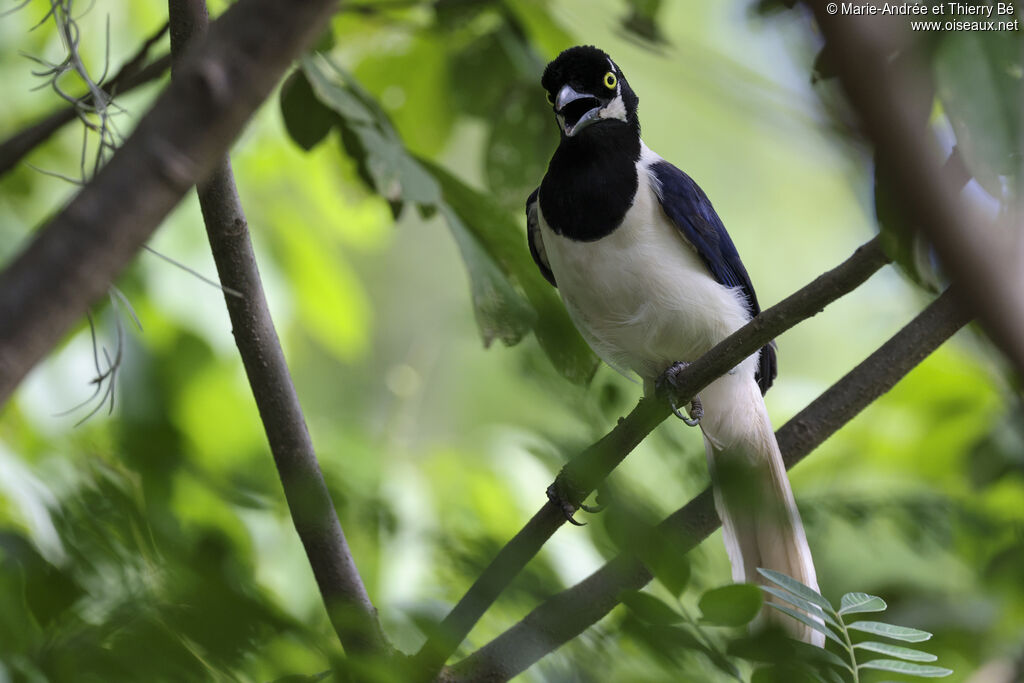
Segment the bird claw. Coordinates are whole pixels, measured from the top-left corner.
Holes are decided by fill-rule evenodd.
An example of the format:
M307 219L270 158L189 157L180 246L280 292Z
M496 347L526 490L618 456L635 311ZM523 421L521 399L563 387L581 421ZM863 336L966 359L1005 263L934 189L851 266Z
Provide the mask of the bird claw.
M573 517L578 507L570 501L564 493L560 485L561 479L560 475L547 489L546 493L549 501L558 507L567 521L576 526L583 526L586 524L578 521Z
M672 413L690 427L698 426L704 414L703 406L699 395L693 397L690 403L690 414L693 418L685 416L676 404L675 399L676 377L689 363L678 361L670 366L655 382L656 392L668 399Z
M602 500L603 496L601 488L598 492L597 505L578 504L574 503L572 494L566 490L568 485L561 472L556 479L547 489L547 498L560 510L567 521L576 526L586 526L585 522L576 521L574 515L577 510L582 510L588 513L599 513L607 507L606 502ZM582 497L582 491L575 498Z

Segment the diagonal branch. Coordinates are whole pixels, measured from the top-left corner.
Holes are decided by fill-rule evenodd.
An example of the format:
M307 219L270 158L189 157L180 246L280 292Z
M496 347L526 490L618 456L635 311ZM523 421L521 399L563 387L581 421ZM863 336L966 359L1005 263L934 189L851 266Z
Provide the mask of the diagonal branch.
M235 338L279 474L293 522L303 544L331 622L347 652L388 653L389 648L374 609L350 551L322 473L263 290L257 263L228 157L224 156L211 175L197 186L200 205L220 280L225 289L225 299ZM207 32L208 18L206 0L169 0L173 78L177 78L182 55Z
M759 315L686 368L679 376L677 404L683 405L706 386L788 329L821 311L825 306L858 287L888 261L876 237L857 249L849 259ZM432 677L452 654L486 610L551 536L566 520L559 506L549 501L534 516L518 534L501 550L416 655L416 664L425 676ZM670 414L666 403L645 398L607 435L572 459L563 469L555 483L578 504L656 427Z
M51 113L0 142L0 177L8 172L33 149L44 142L59 129L79 116L78 109L75 105L69 105ZM170 64L170 56L165 54L144 65L152 46L161 39L167 29L166 23L155 33L147 38L131 59L123 65L116 75L101 86L101 90L109 96L128 92L142 85L157 79L165 72ZM85 94L78 100L84 104L90 104L93 99L91 94Z
M188 54L176 79L163 91L123 146L80 192L33 236L31 241L0 275L0 405L4 404L23 377L81 319L90 304L98 299L192 185L207 176L298 54L315 41L334 12L338 0L238 0L211 25L208 37Z
M1020 377L1024 377L1024 266L1021 262L1020 236L992 225L972 221L958 191L942 171L943 163L930 128L920 123L914 104L921 80L904 61L891 59L907 36L895 35L891 18L827 14L824 1L808 2L820 26L848 98L864 123L865 131L880 154L876 155L900 189L894 196L913 225L931 241L945 267L967 302L977 309L979 320L1014 367Z
M906 326L780 429L776 435L788 469L795 464L873 401L890 389L915 366L966 324L970 317L960 305L956 293L947 290ZM445 680L483 682L507 681L602 618L618 604L618 595L625 591L639 589L652 580L652 573L637 560L624 554L615 558L580 583L548 599L513 627L450 669ZM663 539L679 546L681 551L689 550L720 526L709 488L658 525Z

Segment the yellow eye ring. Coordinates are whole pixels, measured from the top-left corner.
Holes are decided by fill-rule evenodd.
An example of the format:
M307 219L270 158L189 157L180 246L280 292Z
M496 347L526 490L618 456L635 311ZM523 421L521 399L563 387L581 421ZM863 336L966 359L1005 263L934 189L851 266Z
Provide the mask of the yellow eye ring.
M546 95L546 99L549 105L554 105L554 101L550 92L546 92L545 95Z
M604 84L607 88L611 90L616 88L617 82L617 78L613 72L610 71L605 74L604 79Z

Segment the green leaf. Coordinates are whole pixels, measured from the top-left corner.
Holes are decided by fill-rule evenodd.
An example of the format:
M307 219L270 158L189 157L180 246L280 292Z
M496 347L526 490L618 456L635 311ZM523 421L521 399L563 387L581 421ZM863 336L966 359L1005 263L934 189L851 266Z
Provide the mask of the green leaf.
M324 139L338 120L336 114L318 99L301 68L292 73L283 84L280 95L280 104L283 120L288 134L299 146L308 151Z
M865 641L854 644L854 647L865 650L900 658L906 660L918 662L929 662L937 660L937 656L932 654L912 649L890 644L873 641Z
M879 597L860 592L852 592L844 595L841 599L841 605L838 613L841 615L847 614L871 612L880 612L885 610L887 606L883 599Z
M380 50L375 50L371 57L362 59L354 69L356 80L365 87L380 95L378 99L409 150L420 155L435 155L442 151L449 138L453 126L457 119L451 94L453 85L450 80L447 56L450 46L446 44L444 36L427 31L418 31L410 34L408 40L383 42Z
M822 633L844 648L846 648L845 643L830 629L821 623L803 613L789 607L776 603L768 602L768 606L781 612Z
M932 634L928 632L912 628L893 625L881 622L869 621L857 621L847 626L848 629L860 631L907 642L922 642L931 638Z
M662 0L627 0L631 11L622 20L622 30L643 42L650 43L654 45L662 45L668 43L659 25L660 21L658 15L662 7Z
M717 626L742 626L753 620L759 612L763 603L763 598L760 590L755 584L733 584L710 590L704 593L700 598L699 605L703 617L703 621Z
M486 348L496 339L509 346L518 343L533 326L535 314L531 306L511 284L495 263L465 226L457 214L448 207L444 205L441 210L458 245L469 274L474 315Z
M330 60L321 55L305 56L301 61L302 70L308 79L313 92L320 102L334 111L351 124L362 123L369 125L377 125L380 115L354 88L354 82L342 80L341 73Z
M871 669L880 670L904 674L913 676L931 678L937 678L951 675L954 671L942 667L921 665L903 661L886 659L877 659L858 665L858 669Z
M369 93L364 90L350 74L322 54L302 59L302 67L317 98L339 115L342 132L342 143L347 154L357 162L360 176L371 188L394 205L407 201L430 206L440 202L440 188L432 176L409 154L386 114Z
M547 163L559 142L556 122L542 90L534 84L503 88L503 97L495 113L485 152L485 168L488 185L496 198L503 206L521 212L526 198L536 188L546 171Z
M544 280L530 255L524 230L509 214L490 197L469 186L438 165L428 160L419 161L441 185L444 200L455 212L504 274L521 288L537 314L533 329L538 341L556 369L569 380L579 384L587 383L593 375L598 363L597 358L575 328L554 288Z
M956 135L957 145L963 153L969 170L989 193L996 197L1002 196L1002 176L1013 175L1018 171L1020 158L1020 109L1021 61L1018 31L1001 31L986 33L970 31L946 32L934 58L937 93Z
M833 666L846 671L852 671L850 664L826 649L795 640L787 635L779 625L769 624L767 628L730 641L727 645L727 654L756 662L784 663L798 661L810 664L819 664Z
M825 622L833 626L837 629L841 628L838 622L830 615L824 612L820 607L789 592L772 586L761 586L762 590L770 594L786 601L812 615L818 616L823 618Z
M833 607L829 601L812 589L793 578L777 571L761 568L757 568L758 573L793 594L806 600L822 608L826 613L837 616Z
M640 619L644 622L652 625L665 626L679 623L684 621L684 617L674 610L668 605L659 599L649 594L637 591L629 591L619 595L619 600L624 604Z
M279 248L289 268L291 286L293 290L302 329L337 358L346 362L356 361L366 351L369 341L369 330L373 312L362 283L341 253L324 244L314 232L302 230L280 230ZM226 423L214 421L222 432Z
M551 3L540 0L505 0L502 4L517 20L519 30L524 30L530 39L530 43L544 55L552 58L567 47L579 42L557 23L551 16Z

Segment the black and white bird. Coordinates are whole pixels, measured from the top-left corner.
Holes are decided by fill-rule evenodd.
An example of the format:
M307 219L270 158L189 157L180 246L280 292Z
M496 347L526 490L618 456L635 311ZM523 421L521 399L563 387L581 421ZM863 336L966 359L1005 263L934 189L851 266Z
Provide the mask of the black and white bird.
M725 228L705 193L690 177L649 149L641 140L637 98L620 69L605 52L589 45L567 49L547 66L541 79L562 135L541 184L527 199L529 250L548 282L556 286L578 330L601 358L621 373L640 375L649 394L666 371L678 362L692 362L760 312L752 283ZM775 348L770 344L700 392L704 414L700 422L725 541L735 581L761 582L757 567L778 570L818 590L814 565L762 395L776 376ZM754 486L723 486L723 472L751 472ZM821 634L785 617L788 627L807 642L823 643Z

